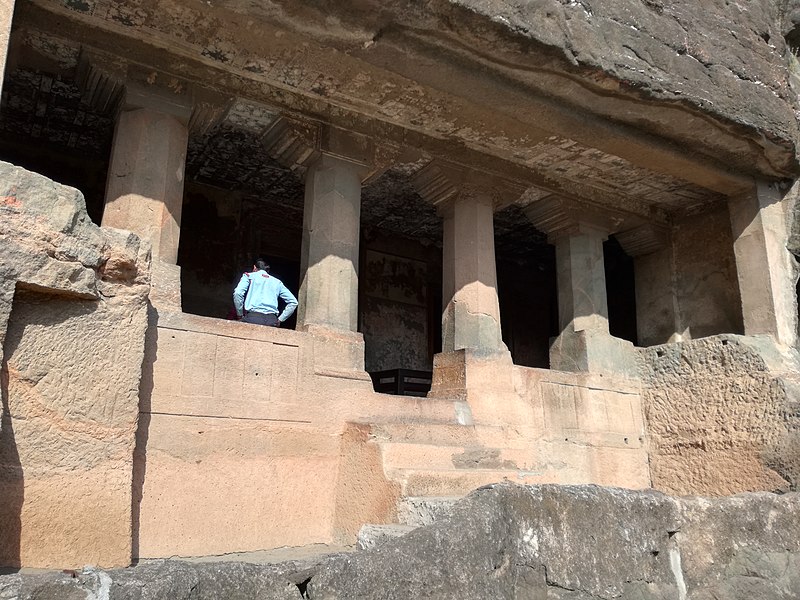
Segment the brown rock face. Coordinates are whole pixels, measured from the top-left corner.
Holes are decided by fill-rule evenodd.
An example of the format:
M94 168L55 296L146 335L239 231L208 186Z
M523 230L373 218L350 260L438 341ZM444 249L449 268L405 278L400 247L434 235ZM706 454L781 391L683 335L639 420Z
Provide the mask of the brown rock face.
M0 341L2 345L2 389L3 417L0 448L0 565L66 566L90 562L108 565L127 565L131 555L131 469L138 410L138 393L147 321L146 305L149 286L149 250L129 233L98 228L87 217L80 193L17 167L0 162Z
M760 490L788 490L795 482L797 467L774 460L778 456L789 457L788 437L797 427L798 388L793 374L771 368L757 346L765 340L725 335L639 350L644 387L642 397L651 440L650 461L653 487L670 493L718 495Z
M510 3L499 1L456 0L451 2L503 25L517 35L548 47L577 67L599 71L618 80L622 86L661 99L680 102L744 125L769 131L771 136L789 141L796 136L797 127L790 108L796 101L796 93L790 88L785 66L786 43L781 34L782 17L781 2L763 0L743 5L722 0L703 2L684 0L665 2L661 0L593 0Z

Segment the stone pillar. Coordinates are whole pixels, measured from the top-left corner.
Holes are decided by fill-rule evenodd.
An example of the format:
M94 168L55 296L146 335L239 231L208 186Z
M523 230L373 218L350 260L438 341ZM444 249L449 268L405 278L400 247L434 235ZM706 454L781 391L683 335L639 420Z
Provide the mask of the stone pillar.
M0 0L0 91L2 91L10 38L11 27L14 10L15 0Z
M556 370L603 373L636 377L632 343L612 337L609 332L607 298L603 251L603 243L614 226L613 214L581 206L566 199L550 197L526 207L527 215L538 229L548 234L548 240L556 246L556 259L560 334L550 346L550 367Z
M153 292L150 298L180 310L180 276L177 259L184 186L184 172L188 140L188 122L191 112L191 105L170 98L165 101L163 92L148 94L147 90L128 88L116 125L109 168L102 226L130 230L152 245L153 267L152 276Z
M489 354L508 351L502 341L495 261L492 199L486 193L482 194L471 190L467 193L463 192L440 208L440 213L443 217L443 352L469 349L478 354Z
M306 178L301 268L303 278L299 292L298 323L304 327L316 325L336 330L355 332L357 328L358 310L358 270L360 226L361 178L362 166L324 153L308 170Z
M364 371L364 337L357 332L358 316L358 276L360 225L361 184L365 171L364 165L328 154L323 153L308 167L306 179L301 266L302 279L298 296L298 328L311 333L315 338L314 364L316 372L370 382L369 377Z
M637 330L638 342L640 346L646 346L681 341L686 333L682 325L675 278L674 255L669 233L666 227L652 224L645 224L616 234L615 237L627 254L634 259Z
M795 346L797 342L797 321L796 276L792 258L787 249L788 234L785 207L780 192L775 185L758 182L751 193L730 199L729 206L745 334L750 335L769 335L780 345Z
M151 242L153 257L170 264L176 264L180 231L180 222L183 200L184 170L188 138L188 127L173 116L148 108L136 108L121 112L117 121L109 170L102 226L130 230Z
M306 119L283 116L274 121L262 136L262 144L271 157L288 168L306 172L303 235L301 253L302 280L298 294L298 327L314 336L314 369L319 374L356 380L371 388L370 376L364 372L364 338L358 331L358 279L361 190L362 183L389 166L388 154L379 152L371 138L348 130Z
M603 251L603 243L607 238L606 232L584 224L579 224L574 231L557 236L555 240L558 295L559 327L562 332L595 332L608 334L608 314Z
M495 258L493 215L496 205L516 201L525 189L513 182L440 160L433 160L415 175L414 184L422 197L435 206L443 220L443 329L442 352L434 355L432 388L428 396L461 401L455 406L461 424L477 423L507 425L525 429L535 422L530 405L521 399L514 386L514 367L511 355L502 341Z

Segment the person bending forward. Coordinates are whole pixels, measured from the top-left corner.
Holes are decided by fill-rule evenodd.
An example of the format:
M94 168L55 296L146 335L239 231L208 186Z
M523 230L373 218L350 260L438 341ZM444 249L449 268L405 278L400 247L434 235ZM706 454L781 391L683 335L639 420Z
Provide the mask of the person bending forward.
M233 299L237 317L244 322L269 326L278 327L292 315L297 307L298 301L280 280L268 274L270 266L262 259L257 259L253 266L253 272L244 273L233 293ZM278 306L279 297L286 303L283 311L279 313Z

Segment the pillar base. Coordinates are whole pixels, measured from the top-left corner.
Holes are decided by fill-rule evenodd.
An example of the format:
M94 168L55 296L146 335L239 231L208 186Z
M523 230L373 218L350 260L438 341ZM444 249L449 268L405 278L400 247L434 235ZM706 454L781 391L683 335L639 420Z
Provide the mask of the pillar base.
M439 353L434 356L432 386L428 398L448 399L466 402L469 409L469 424L477 423L504 426L520 427L533 422L533 415L514 387L513 364L511 354L506 350L490 354L469 349L463 349L455 351Z
M577 372L587 372L620 376L632 378L638 378L634 346L631 342L614 337L605 332L599 331L584 330L579 332L564 332L552 341L550 349L550 368L554 370Z
M361 333L340 330L319 325L307 324L300 329L310 334L314 340L314 370L317 374L361 380L372 382L365 370L364 359L364 353L365 344Z

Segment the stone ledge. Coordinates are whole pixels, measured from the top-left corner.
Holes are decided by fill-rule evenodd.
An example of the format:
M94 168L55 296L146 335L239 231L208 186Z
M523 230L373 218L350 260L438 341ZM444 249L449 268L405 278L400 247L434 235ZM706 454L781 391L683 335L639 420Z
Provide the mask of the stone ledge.
M169 329L246 339L271 342L284 345L297 346L310 343L310 337L304 332L249 324L231 320L227 320L169 311L159 311L156 324L159 329Z

